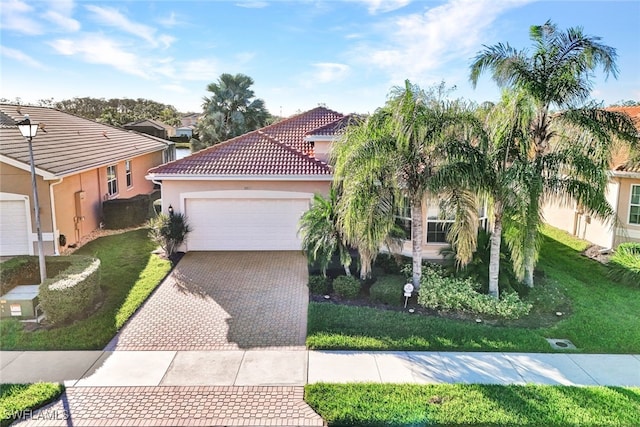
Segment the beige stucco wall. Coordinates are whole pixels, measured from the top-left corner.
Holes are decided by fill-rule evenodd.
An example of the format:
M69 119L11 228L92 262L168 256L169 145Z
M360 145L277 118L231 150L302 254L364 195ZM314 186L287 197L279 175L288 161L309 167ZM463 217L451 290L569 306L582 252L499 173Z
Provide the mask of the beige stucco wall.
M610 204L617 211L617 227L613 226L611 222L601 220L579 212L575 209L575 203L563 204L553 201L544 205L543 214L546 222L571 234L591 242L604 248L612 248L625 241L640 241L640 225L629 224L629 208L631 187L633 184L640 185L640 178L625 178L613 177L608 185L606 197Z
M282 191L312 193L312 194L319 193L324 196L328 195L331 184L331 181L268 181L264 180L256 181L208 180L210 181L185 180L181 181L165 180L162 184L162 208L165 213L171 204L175 212L181 212L184 208L181 204L180 194L185 193L212 191L235 190L255 190Z
M640 185L640 178L617 178L620 188L617 208L620 227L617 228L616 233L615 244L617 245L623 242L631 241L636 242L640 242L640 225L629 224L630 198L632 185Z
M34 246L34 253L37 253L37 235L35 221L35 212L31 176L30 172L15 167L2 162L0 162L0 192L26 195L29 199L29 209L31 213L32 233L31 239ZM52 225L52 215L48 181L44 181L40 176L36 176L38 193L41 229L43 236L44 247L47 254L54 253Z
M68 245L76 243L82 238L98 228L102 219L102 202L108 199L107 189L106 166L55 180L44 180L37 175L41 222L46 254L55 254L54 238L57 242L59 234L65 235ZM117 163L118 193L110 198L129 198L139 194L147 194L153 191L153 183L145 179L147 170L162 163L162 151L140 156L132 159L132 186L127 189L125 166L124 161ZM33 240L37 242L30 172L0 162L0 192L28 195L31 203ZM77 192L84 192L84 200L76 202ZM51 192L53 192L54 207L51 206Z

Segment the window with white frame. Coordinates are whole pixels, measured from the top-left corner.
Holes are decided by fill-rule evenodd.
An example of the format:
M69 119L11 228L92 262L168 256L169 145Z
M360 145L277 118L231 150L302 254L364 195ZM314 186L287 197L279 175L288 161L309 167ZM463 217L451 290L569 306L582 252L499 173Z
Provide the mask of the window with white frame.
M446 243L446 235L454 221L454 218L441 218L441 210L440 201L436 200L429 200L427 207L425 240L427 244L432 243Z
M126 182L127 188L131 188L133 184L132 179L132 173L131 160L126 160L125 162Z
M640 225L640 185L632 185L631 188L630 200L629 223L632 224Z
M110 165L112 166L107 166L107 191L109 196L115 195L118 191L117 186L117 180L116 165Z
M411 206L409 199L407 197L403 197L400 201L397 209L397 213L395 219L396 226L397 226L401 229L403 233L402 237L406 240L411 240L411 229L412 225Z

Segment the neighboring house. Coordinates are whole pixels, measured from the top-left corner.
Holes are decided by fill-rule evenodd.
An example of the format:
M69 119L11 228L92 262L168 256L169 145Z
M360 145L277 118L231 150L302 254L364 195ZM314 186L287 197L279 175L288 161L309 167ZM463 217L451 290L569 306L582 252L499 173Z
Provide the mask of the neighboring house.
M547 204L544 208L543 214L547 223L593 243L606 249L614 248L621 243L629 241L640 242L640 167L633 168L628 166L628 154L624 151L616 157L612 165L606 196L610 204L616 213L616 221L604 222L585 213L573 202L564 203L556 202ZM611 110L624 112L631 117L640 134L640 106L634 107L612 107Z
M117 198L126 198L153 192L154 184L144 178L147 170L168 160L167 153L174 147L172 142L102 124L49 108L0 104L0 255L35 254L37 242L28 146L15 124L28 114L32 122L40 125L33 144L42 231L46 254L59 254L61 247L79 242L82 237L99 228L102 217L102 201Z
M175 130L175 136L178 137L186 137L191 138L193 135L194 127L192 126L180 126L182 127L177 127Z
M301 250L301 240L298 234L298 223L302 214L308 210L314 193L328 195L332 180L332 173L327 161L332 142L337 139L341 130L347 125L349 117L323 107L319 107L200 151L186 158L150 169L147 179L161 182L163 211L167 212L169 206L187 216L192 229L185 246L185 250ZM438 203L425 200L424 258L439 258L439 249L446 245L444 237L448 221L439 219ZM398 220L410 228L411 218L406 211L399 214ZM403 249L403 253L411 254L411 247L408 241Z
M176 136L176 131L174 127L165 124L159 121L155 120L148 119L144 119L133 122L124 125L123 128L128 130L132 130L154 136L160 138L164 139L168 139L171 137Z
M182 127L191 127L191 128L195 127L200 118L200 114L196 113L192 113L187 115L186 115L181 118L181 123Z

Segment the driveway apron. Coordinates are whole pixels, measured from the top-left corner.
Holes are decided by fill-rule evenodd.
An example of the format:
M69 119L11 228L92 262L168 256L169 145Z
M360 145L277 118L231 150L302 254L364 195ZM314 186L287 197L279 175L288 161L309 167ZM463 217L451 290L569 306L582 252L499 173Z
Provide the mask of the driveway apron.
M159 287L109 344L105 350L175 350L304 349L305 342L308 300L306 259L302 253L293 251L263 252L238 251L234 252L188 252L180 261L171 274Z

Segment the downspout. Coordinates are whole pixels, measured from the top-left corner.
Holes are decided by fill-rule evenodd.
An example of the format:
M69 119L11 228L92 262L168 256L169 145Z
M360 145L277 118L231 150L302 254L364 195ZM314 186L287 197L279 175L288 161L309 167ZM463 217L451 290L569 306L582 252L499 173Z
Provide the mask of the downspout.
M58 182L50 183L49 185L50 197L52 224L52 229L54 248L54 255L60 255L59 246L59 241L56 235L57 225L55 205L54 194L53 187L63 182L63 178L59 178Z
M621 178L614 178L616 185L616 189L614 201L612 208L613 208L616 216L612 226L611 240L610 243L609 248L605 249L609 252L614 248L615 244L618 224L618 212L620 195L621 183Z
M159 186L161 191L161 199L160 197L161 203L161 212L164 212L165 207L164 204L162 186L162 181L157 181L153 179L151 179L151 182ZM154 213L155 211L155 205L154 208Z

